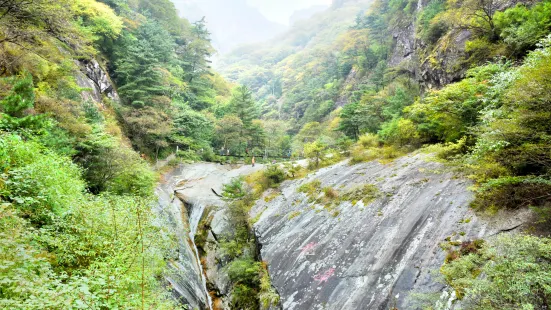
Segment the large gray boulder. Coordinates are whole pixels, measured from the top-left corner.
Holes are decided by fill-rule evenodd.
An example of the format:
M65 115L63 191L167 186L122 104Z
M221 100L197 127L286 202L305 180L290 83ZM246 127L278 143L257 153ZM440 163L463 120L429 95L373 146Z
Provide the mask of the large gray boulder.
M261 256L268 264L273 284L281 296L281 302L284 309L351 309L388 309L395 306L401 309L416 309L415 300L411 298L411 293L444 292L447 288L435 278L446 254L438 245L447 240L466 241L497 233L500 227L493 227L478 218L468 207L474 196L469 190L470 182L455 175L436 162L427 161L427 155L418 154L404 157L388 164L373 162L350 166L345 162L320 170L303 180L287 181L281 187L282 194L268 203L261 199L251 211L251 218L260 217L254 228L261 248ZM369 203L358 202L354 205L346 200L331 209L314 202L305 194L298 191L300 186L314 180L321 180L321 187L331 187L343 193L359 185L373 184L380 190L380 197Z

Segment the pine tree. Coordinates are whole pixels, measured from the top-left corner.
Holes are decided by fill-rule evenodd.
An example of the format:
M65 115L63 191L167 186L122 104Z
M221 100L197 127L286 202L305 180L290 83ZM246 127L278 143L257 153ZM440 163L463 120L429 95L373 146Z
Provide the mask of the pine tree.
M33 81L31 75L27 75L20 78L11 79L10 83L13 83L13 87L10 94L0 101L0 129L12 131L26 129L36 131L43 129L46 125L45 120L43 115L36 115L31 112L34 107L35 98Z
M208 31L205 18L193 24L191 31L191 38L184 39L178 48L177 53L181 63L180 65L184 72L182 78L188 85L189 91L184 94L184 99L189 102L190 106L197 110L202 110L207 108L212 105L215 94L212 89L212 84L209 78L212 74L209 60L214 51L211 45L210 34Z
M168 32L155 22L149 22L139 27L135 36L128 33L122 38L117 51L116 71L115 71L120 93L126 103L138 108L153 105L152 98L165 95L169 92L163 83L161 71L165 64L171 61L173 56L174 46L173 40Z
M236 88L234 92L230 101L230 112L238 117L243 123L246 128L250 128L252 124L252 120L256 118L258 114L256 103L253 98L252 93L247 86L242 85Z

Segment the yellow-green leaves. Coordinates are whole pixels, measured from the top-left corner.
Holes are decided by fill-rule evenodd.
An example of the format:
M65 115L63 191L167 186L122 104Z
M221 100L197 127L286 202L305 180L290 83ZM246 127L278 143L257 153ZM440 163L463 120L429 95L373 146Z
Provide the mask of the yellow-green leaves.
M80 25L87 31L94 35L94 40L97 40L103 37L114 39L118 37L123 28L123 22L121 18L115 14L115 13L111 8L104 4L93 0L77 0L74 4L75 13L80 19Z

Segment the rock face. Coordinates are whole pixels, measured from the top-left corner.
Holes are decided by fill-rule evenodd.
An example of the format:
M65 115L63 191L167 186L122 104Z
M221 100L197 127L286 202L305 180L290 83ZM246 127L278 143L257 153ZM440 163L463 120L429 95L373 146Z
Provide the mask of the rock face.
M156 190L157 195L159 200L153 211L158 215L160 221L159 225L168 229L169 233L174 236L177 242L177 246L168 261L169 269L165 278L172 288L174 296L184 304L188 305L192 309L208 309L208 299L201 267L198 258L197 251L190 235L190 227L188 219L188 211L183 203L178 198L175 194L175 189L180 181L179 176L184 173L184 166L179 168L164 176L165 181L160 184Z
M224 203L212 190L221 193L223 185L230 182L233 178L250 174L263 168L263 165L234 167L210 163L199 163L188 165L182 165L170 173L164 176L164 180L157 189L159 201L155 209L160 218L160 225L169 229L175 236L178 242L178 247L174 252L175 259L170 260L169 264L171 268L166 278L173 288L174 294L184 304L189 305L191 309L230 309L227 305L229 280L219 263L218 256L217 236L229 233L228 228L228 220L223 207ZM200 221L204 217L211 217L210 229L207 233L207 241L204 248L198 249L194 241ZM222 304L218 304L210 298L211 291L214 296L219 298ZM199 252L204 255L199 258ZM203 265L199 262L203 258Z
M76 76L77 85L83 88L87 88L90 90L83 91L81 94L83 100L99 103L101 104L103 100L103 95L113 100L118 101L119 97L106 71L102 69L98 62L94 59L89 61L81 61L76 64L81 68L81 72L78 72Z
M273 284L281 296L281 302L284 309L388 309L395 306L401 309L415 309L414 300L408 298L412 292L433 292L442 291L446 288L434 280L433 272L438 270L444 260L445 254L438 245L450 236L452 240L461 241L484 237L499 230L481 221L468 207L474 195L467 189L470 185L468 181L456 178L439 164L425 161L426 154L403 157L388 165L373 162L350 166L345 162L321 170L303 180L285 182L281 187L282 195L269 202L260 200L250 213L253 218L261 214L255 228L263 260L267 261ZM322 205L310 202L306 194L297 192L300 185L319 179L322 188L330 186L342 193L358 185L374 184L382 194L376 200L365 205L359 200L355 206L346 200L329 213Z

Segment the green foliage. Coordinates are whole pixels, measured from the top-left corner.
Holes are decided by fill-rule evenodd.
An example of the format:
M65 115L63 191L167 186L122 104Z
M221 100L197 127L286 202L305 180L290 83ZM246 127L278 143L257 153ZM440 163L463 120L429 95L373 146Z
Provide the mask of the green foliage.
M283 170L277 165L270 165L266 170L264 173L266 177L270 182L270 186L268 187L276 187L286 179L286 176L284 170Z
M224 236L225 240L220 243L221 249L225 256L224 267L228 274L232 285L231 292L232 299L231 301L232 307L243 309L259 309L260 300L263 304L277 304L279 297L271 285L266 264L256 261L253 253L257 252L255 241L251 231L252 220L248 216L251 208L254 204L270 186L274 186L285 176L282 170L274 165L266 170L258 172L246 178L246 184L240 179L233 179L230 183L223 185L224 191L222 195L228 204L229 217L234 233L230 236Z
M103 132L96 131L76 147L79 153L74 160L85 168L84 176L88 183L88 186L93 193L108 192L119 194L133 194L143 196L147 196L151 195L155 183L155 179L151 171L145 162L135 153L126 147L121 147L117 140Z
M80 169L66 158L60 157L35 142L25 142L17 135L1 135L0 140L5 148L2 161L5 163L2 178L3 185L0 189L0 197L5 201L14 203L21 216L29 219L33 224L43 225L51 222L54 215L60 215L69 210L72 205L77 203L84 189L84 184L80 179Z
M261 305L265 310L271 306L277 306L280 301L280 297L272 286L268 271L267 266L265 262L262 263L260 282L260 292L259 297Z
M27 130L33 132L39 132L47 126L47 123L42 115L34 115L32 109L34 108L35 98L32 76L26 74L22 77L8 79L7 82L14 85L9 94L0 101L0 130L10 131Z
M360 145L365 148L374 147L380 146L379 145L379 138L377 135L371 134L365 134L361 136L360 136L358 141L359 145Z
M162 272L164 264L163 257L168 241L153 224L153 217L150 213L150 199L130 196L92 196L85 192L85 183L81 178L79 168L69 160L33 141L26 141L15 135L0 135L2 174L0 180L0 234L4 241L0 246L0 264L2 271L0 286L2 308L13 308L32 309L44 307L61 308L100 307L126 307L133 308L155 304L162 309L175 307L168 299L156 279ZM155 240L155 245L142 252L140 244L152 244L149 240ZM142 264L133 263L143 258ZM145 194L151 188L140 191Z
M502 235L496 239L470 251L464 247L463 253L443 266L441 270L447 281L455 290L465 309L539 309L547 306L551 291L548 284L551 279L551 266L549 262L549 256L551 244L549 239L531 236L515 235Z
M260 272L261 264L249 258L243 259L236 259L226 266L228 274L231 281L237 284L245 284L249 286L258 285L260 280Z
M121 17L117 16L113 10L106 5L93 0L79 0L75 2L75 14L80 18L79 22L80 26L84 28L84 32L92 36L94 40L107 39L116 39L122 31L123 27L123 22Z
M433 91L413 105L405 109L407 116L416 126L421 139L425 142L454 142L469 133L469 128L481 123L480 112L495 98L491 97L503 95L490 92L493 82L491 78L495 75L508 69L510 64L495 63L472 69L467 73L467 78L459 82L449 85L438 91ZM411 127L411 123L407 123L407 127Z
M242 179L238 178L233 178L230 183L225 184L224 183L222 196L227 200L229 201L238 199L243 198L246 194L246 192L244 188L244 184Z
M551 3L544 1L531 6L527 6L519 3L514 7L504 11L495 13L495 23L500 32L500 36L507 45L512 55L521 56L528 50L535 47L537 43L547 35L551 26Z
M419 15L417 20L419 25L418 27L419 31L419 35L422 40L430 44L434 44L446 33L448 29L448 25L442 21L435 19L437 15L445 10L446 1L437 0L435 1L430 1L428 4Z
M355 204L361 200L365 206L369 204L380 196L381 192L375 185L371 184L366 184L364 185L360 185L352 188L343 194L340 199L342 201L349 201L353 203L351 204Z
M213 138L215 127L212 119L202 113L198 112L183 104L178 106L178 113L174 118L174 129L172 139L181 145L190 147L196 150L202 148L210 148L210 144Z
M317 141L304 145L304 151L305 157L309 159L309 165L313 168L319 168L320 164L325 158L326 153L325 153L327 146L322 142L318 140Z
M504 208L514 209L521 208L525 208L531 206L547 206L551 204L551 195L549 195L551 188L551 181L540 177L522 177L516 176L514 177L502 177L490 180L483 184L478 190L476 199L472 204L473 208L485 210L498 210Z
M321 192L321 181L320 181L316 179L308 183L301 185L298 189L299 192L307 194L307 196L311 199L315 199Z
M399 118L385 124L382 129L378 133L381 138L386 144L395 145L399 147L409 146L417 147L420 143L420 136L418 132L415 124L410 120L402 118Z

